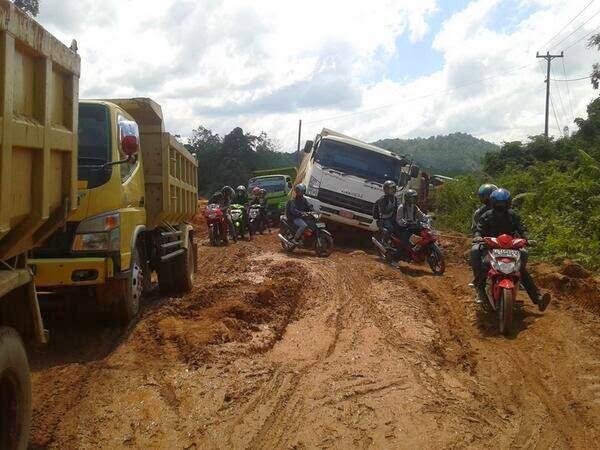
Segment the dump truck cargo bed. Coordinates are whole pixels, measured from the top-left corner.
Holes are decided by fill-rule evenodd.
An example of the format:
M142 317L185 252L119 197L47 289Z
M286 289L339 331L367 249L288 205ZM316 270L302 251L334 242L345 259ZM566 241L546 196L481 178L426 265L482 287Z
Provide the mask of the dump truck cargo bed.
M188 150L169 133L165 132L161 107L151 99L145 98L135 98L131 99L112 99L107 101L115 104L129 113L136 121L140 130L140 146L143 160L146 195L147 223L147 228L152 229L164 224L176 225L185 222L191 222L197 211L197 175L198 163Z
M77 206L77 122L78 82L80 70L80 57L52 36L35 21L6 0L0 0L0 251L0 259L5 260L27 251L53 232Z

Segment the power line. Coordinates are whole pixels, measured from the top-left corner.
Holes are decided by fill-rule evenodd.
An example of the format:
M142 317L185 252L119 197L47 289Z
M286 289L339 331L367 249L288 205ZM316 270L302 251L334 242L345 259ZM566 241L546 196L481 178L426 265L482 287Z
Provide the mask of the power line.
M551 46L555 48L574 34L580 29L584 26L599 14L600 14L600 10L594 14L590 17L578 27L574 30L568 35L557 43Z
M543 58L546 62L547 66L546 83L546 94L545 117L545 123L544 134L546 138L548 138L549 124L549 107L550 99L550 85L551 77L550 79L551 69L551 63L553 59L559 58L563 58L564 54L562 51L560 55L553 55L548 52L544 55L540 55L539 52L536 54L536 58Z
M600 31L600 27L597 27L570 45L564 49L566 50L564 51L568 50L576 45L580 42L585 39L592 34L597 32Z
M565 63L564 64L564 59L565 58L561 59L562 64L563 72L565 79L567 88L567 92L571 114L572 120L574 121L575 119L573 109L571 92L570 91L570 87L569 83L567 79Z
M586 77L571 79L557 79L553 78L551 79L552 81L563 82L571 82L585 80L592 78L592 76L584 76Z
M550 104L551 104L554 115L555 120L559 135L562 135L563 133L559 124L558 118L556 113L556 109L555 108L554 103L552 100L552 96L550 96ZM547 138L547 135L546 136Z
M547 46L550 43L559 35L585 11L594 1L595 0L591 0L582 10L565 25L553 36L547 41L538 48L543 48Z
M566 113L565 103L563 102L561 90L560 91L559 85L556 85L556 88L558 95L560 106L561 111L563 119L568 116L567 111ZM567 120L565 120L563 121L567 123L569 122L568 118Z
M530 64L512 69L503 73L467 82L445 90L434 92L420 96L401 99L402 102L409 102L450 93L455 91L472 85L486 82L512 73L518 71L533 67L536 64ZM309 125L315 123L329 121L359 115L393 107L398 106L398 102L389 104L348 113L304 122L305 125Z

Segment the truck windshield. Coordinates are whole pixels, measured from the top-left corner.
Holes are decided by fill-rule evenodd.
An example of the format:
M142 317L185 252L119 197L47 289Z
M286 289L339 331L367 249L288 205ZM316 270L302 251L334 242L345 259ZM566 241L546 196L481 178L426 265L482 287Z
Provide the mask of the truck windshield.
M286 184L284 178L280 176L275 176L271 177L267 177L255 179L250 180L249 185L249 192L255 187L259 187L266 190L268 194L269 193L284 192Z
M79 107L78 150L78 180L88 182L88 188L92 188L100 186L104 184L110 179L111 173L111 166L104 168L101 167L111 160L110 145L110 131L108 110L106 106L100 104L84 103L80 103Z
M315 156L315 161L322 165L323 167L333 169L348 175L352 175L382 183L388 180L399 181L403 164L402 161L379 153L348 144L328 139L323 139Z

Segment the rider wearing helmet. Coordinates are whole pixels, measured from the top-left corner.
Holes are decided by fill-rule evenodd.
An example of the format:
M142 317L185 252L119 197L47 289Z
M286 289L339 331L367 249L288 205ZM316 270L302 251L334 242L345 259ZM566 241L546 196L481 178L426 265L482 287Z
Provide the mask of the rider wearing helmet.
M395 181L388 180L383 183L383 189L384 195L374 203L373 217L377 224L378 228L382 235L383 245L388 247L390 236L395 230L395 225L394 220L398 207L398 200L396 196L397 188Z
M241 185L236 188L236 194L234 198L233 203L241 205L245 205L244 206L248 204L249 200L246 187L242 185Z
M224 197L221 191L216 191L210 198L208 202L208 204L216 204L220 206L223 206Z
M301 183L294 187L294 197L288 201L286 208L286 215L289 221L293 223L297 228L293 241L294 245L299 245L302 236L308 225L303 217L313 209L312 205L307 201L304 195L306 191L306 186Z
M479 219L475 233L474 242L481 243L484 237L497 237L504 234L529 240L529 235L519 216L511 207L511 196L508 190L500 188L492 192L490 196L490 210L484 213ZM546 293L541 295L527 269L528 252L522 248L521 253L521 282L533 303L537 305L540 311L545 311L550 301L550 294ZM482 250L480 245L479 254L472 258L472 264L475 277L475 286L477 290L479 300L483 301L486 297L485 289L486 271L482 259Z
M235 191L231 187L226 185L221 190L223 198L222 207L223 208L228 225L235 238L237 239L237 233L233 221L229 212L229 209L232 203L232 201L235 195Z
M251 194L250 200L250 204L259 205L263 206L262 205L262 189L257 186L252 189Z
M481 185L478 190L478 196L482 205L473 214L471 230L472 234L476 232L477 224L481 216L490 209L490 195L499 188L493 184L487 183Z
M420 223L429 217L423 213L417 205L418 195L417 191L413 189L408 189L404 194L404 202L397 208L396 221L399 230L399 234L405 245L409 246L409 241L411 234L416 231L420 231L421 227Z

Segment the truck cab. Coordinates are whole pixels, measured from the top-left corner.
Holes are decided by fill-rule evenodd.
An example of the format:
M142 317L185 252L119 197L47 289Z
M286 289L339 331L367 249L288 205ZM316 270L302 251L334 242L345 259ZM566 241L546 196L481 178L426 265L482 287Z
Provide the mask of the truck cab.
M307 187L306 197L316 210L322 214L323 218L342 225L376 232L377 227L372 215L374 204L383 194L383 183L390 179L400 186L399 195L412 178L418 174L419 169L405 158L375 146L324 128L314 141L307 141L305 148L305 156L299 172L299 178Z
M298 172L295 167L288 167L286 168L274 169L255 171L254 174L255 176L248 181L248 189L250 192L254 187L259 187L266 190L266 204L268 213L271 219L277 221L280 215L284 210Z

